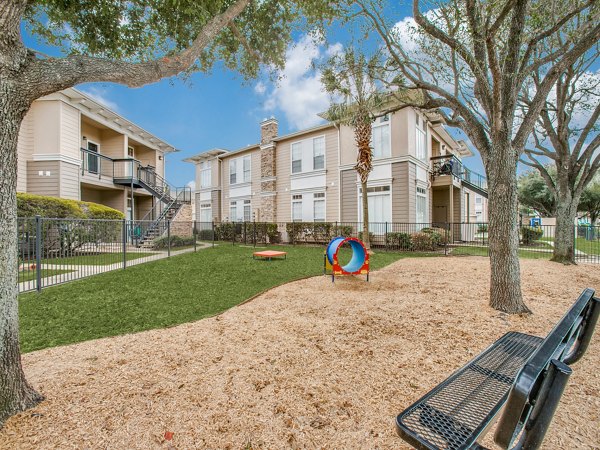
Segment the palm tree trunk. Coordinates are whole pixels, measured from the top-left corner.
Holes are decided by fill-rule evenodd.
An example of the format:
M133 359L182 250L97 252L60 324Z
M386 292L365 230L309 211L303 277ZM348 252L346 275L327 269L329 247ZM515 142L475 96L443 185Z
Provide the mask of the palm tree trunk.
M363 219L362 234L362 241L369 252L371 250L371 246L369 232L369 221L368 202L367 181L361 183L362 196L361 194L362 202L362 215Z

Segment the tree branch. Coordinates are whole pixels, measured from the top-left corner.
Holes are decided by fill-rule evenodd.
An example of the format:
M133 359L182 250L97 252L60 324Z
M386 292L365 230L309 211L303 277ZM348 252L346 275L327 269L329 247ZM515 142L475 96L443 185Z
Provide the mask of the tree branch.
M137 63L117 60L111 60L81 55L75 55L62 58L54 58L38 60L31 64L24 76L28 86L32 86L32 95L35 99L53 92L84 82L102 81L119 83L132 87L137 87L176 75L192 66L204 50L246 7L251 0L238 0L223 13L212 18L204 27L190 46L177 54L146 62Z

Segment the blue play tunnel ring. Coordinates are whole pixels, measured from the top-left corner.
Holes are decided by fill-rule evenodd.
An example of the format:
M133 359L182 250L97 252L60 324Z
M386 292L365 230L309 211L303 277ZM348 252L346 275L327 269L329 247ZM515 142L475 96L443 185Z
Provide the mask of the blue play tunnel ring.
M366 248L362 242L355 238L335 237L328 245L326 251L326 255L329 262L333 267L338 262L337 253L343 244L348 243L352 250L352 259L344 266L340 267L344 274L359 274L368 260L368 254Z

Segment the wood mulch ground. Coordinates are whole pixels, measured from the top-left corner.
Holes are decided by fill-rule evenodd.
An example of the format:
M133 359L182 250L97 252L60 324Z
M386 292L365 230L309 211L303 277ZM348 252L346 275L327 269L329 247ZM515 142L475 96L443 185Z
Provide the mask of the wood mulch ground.
M371 283L359 278L338 278L333 285L328 277L316 277L279 287L217 317L172 328L104 339L30 353L22 357L27 377L47 398L41 405L9 420L0 434L0 448L74 448L281 449L285 448L368 449L407 448L394 433L394 416L510 329L544 336L586 286L600 290L600 271L597 266L562 266L548 261L522 260L524 299L535 315L528 317L508 316L488 308L488 258L442 258L403 259L373 274ZM600 449L600 339L597 331L585 358L577 364L544 445L546 449Z

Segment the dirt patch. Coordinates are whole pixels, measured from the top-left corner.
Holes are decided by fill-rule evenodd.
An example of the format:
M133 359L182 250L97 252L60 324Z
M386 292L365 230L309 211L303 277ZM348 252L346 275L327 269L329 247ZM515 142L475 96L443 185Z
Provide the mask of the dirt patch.
M316 277L279 287L217 317L175 327L34 352L23 357L27 377L48 399L39 406L11 419L0 433L1 448L166 448L273 449L280 448L367 449L408 448L394 433L394 416L507 331L514 330L545 336L585 286L600 289L600 271L590 266L564 266L540 260L522 260L523 287L527 305L536 313L530 317L511 317L488 308L489 261L484 257L404 259L373 274L370 284L359 278L337 278L333 285L328 277ZM600 448L600 340L597 332L585 358L577 364L545 443L545 448Z

